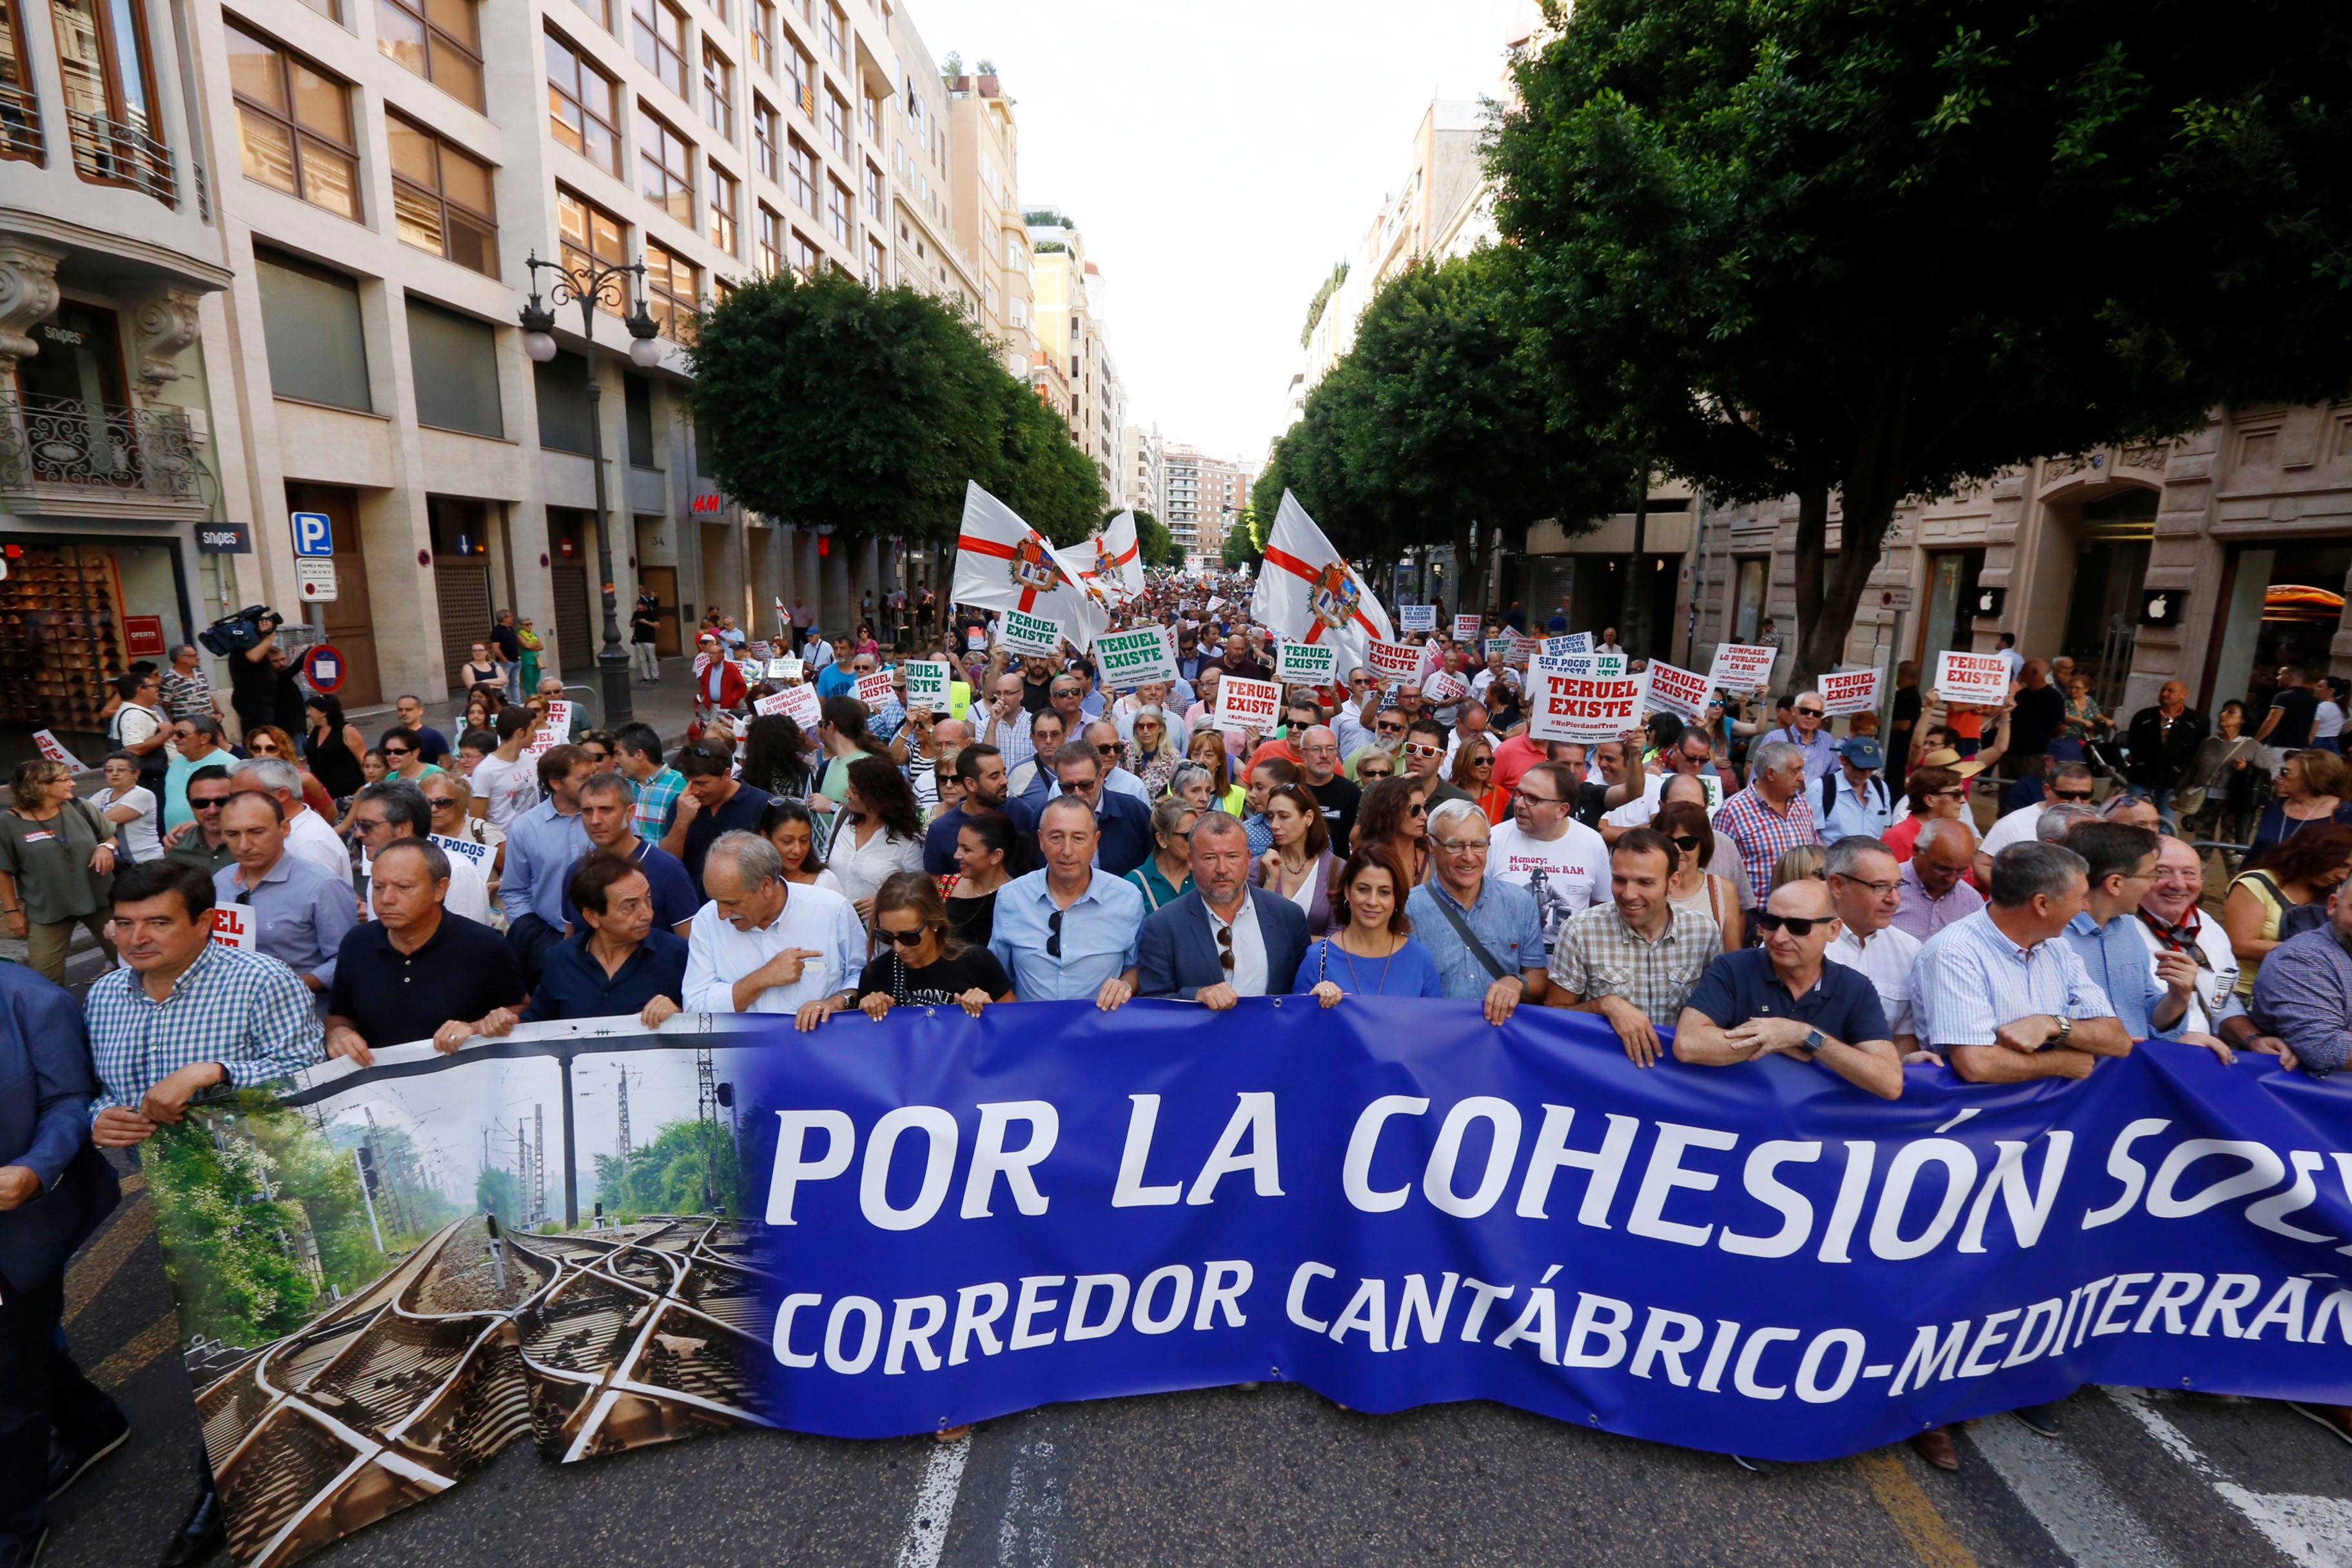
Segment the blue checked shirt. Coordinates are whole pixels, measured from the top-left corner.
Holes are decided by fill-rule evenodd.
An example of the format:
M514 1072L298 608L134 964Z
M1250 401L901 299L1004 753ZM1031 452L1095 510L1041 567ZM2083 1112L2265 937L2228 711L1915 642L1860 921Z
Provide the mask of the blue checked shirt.
M2179 1020L2171 1029L2155 1030L2151 1013L2168 994L2168 987L2158 978L2134 915L2117 915L2101 928L2086 910L2071 921L2062 939L2076 952L2091 982L2105 993L2132 1040L2175 1037L2181 1028Z
M1910 982L1916 1036L1923 1046L1943 1055L1955 1046L1992 1046L2000 1026L2035 1014L2078 1020L2116 1016L2115 1005L2088 974L2078 953L2062 936L2021 950L1993 924L1989 910L1981 910L1937 932L1923 947L1913 966Z
M633 821L635 833L646 843L658 844L671 827L677 800L685 786L684 775L667 764L644 781L633 783L635 803Z
M91 1104L92 1114L111 1105L135 1109L149 1089L173 1072L198 1063L219 1062L227 1069L229 1087L247 1088L273 1081L321 1059L322 1026L310 993L284 963L265 955L209 942L161 1003L149 998L134 972L121 967L101 975L89 989L85 1012L100 1091Z

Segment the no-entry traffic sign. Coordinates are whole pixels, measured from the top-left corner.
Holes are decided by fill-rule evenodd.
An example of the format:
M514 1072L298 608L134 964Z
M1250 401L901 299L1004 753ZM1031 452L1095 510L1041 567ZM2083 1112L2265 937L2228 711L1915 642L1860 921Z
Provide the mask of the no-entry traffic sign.
M313 688L321 693L331 694L340 688L346 677L347 666L341 653L331 645L320 644L310 649L303 659L304 675Z

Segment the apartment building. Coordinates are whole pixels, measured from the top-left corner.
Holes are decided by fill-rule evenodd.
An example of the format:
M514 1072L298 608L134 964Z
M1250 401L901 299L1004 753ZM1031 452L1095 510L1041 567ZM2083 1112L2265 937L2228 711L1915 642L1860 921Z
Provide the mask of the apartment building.
M1067 406L1063 411L1074 441L1096 465L1107 499L1124 492L1118 438L1124 423L1125 393L1108 354L1101 311L1108 296L1099 268L1087 258L1084 234L1059 207L1031 205L1025 215L1033 262L1034 336L1039 362L1033 368L1033 382L1048 360L1067 385Z
M1123 486L1119 504L1129 510L1149 513L1165 525L1167 521L1164 489L1165 443L1156 424L1147 428L1130 423L1123 426Z
M1018 379L1029 381L1036 353L1032 332L1032 262L1028 232L1018 195L1018 127L1012 100L1004 95L999 76L983 62L980 74L948 76L951 196L950 205L955 240L960 252L970 258L979 292L978 321L984 333L1000 347L1001 363Z
M338 594L316 609L345 663L347 705L441 691L500 607L531 617L567 679L592 670L601 633L590 410L601 417L614 585L624 614L641 584L660 596L666 651L711 606L766 630L773 600L806 596L828 624L847 619L886 560L727 505L700 468L681 337L697 306L757 271L834 265L878 285L904 279L976 304L979 286L955 244L949 98L908 20L884 0L63 0L0 15L0 355L8 402L0 447L0 533L13 570L0 594L0 684L27 696L0 716L0 733L91 735L108 673L181 642L226 608L262 601L299 617L289 514L323 511L331 521ZM644 263L643 283L615 279L586 330L566 287L527 265L531 254L573 270ZM528 358L517 314L535 289L556 314L552 359ZM625 321L642 306L655 336L636 346Z
M1165 511L1160 515L1175 544L1185 552L1188 563L1213 563L1221 559L1225 534L1247 507L1255 472L1243 465L1212 458L1185 444L1166 445L1162 463Z

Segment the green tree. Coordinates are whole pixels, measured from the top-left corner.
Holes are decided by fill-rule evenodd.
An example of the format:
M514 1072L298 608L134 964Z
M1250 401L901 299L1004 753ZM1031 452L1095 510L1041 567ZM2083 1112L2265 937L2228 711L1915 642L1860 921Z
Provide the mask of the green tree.
M648 1213L697 1213L702 1211L706 1162L712 1170L712 1189L719 1203L731 1213L741 1213L744 1184L730 1130L724 1122L708 1131L699 1121L686 1120L664 1123L650 1142L635 1148L625 1162L617 1156L599 1155L594 1158L597 1197L604 1204L608 1217L629 1220Z
M1240 514L1226 521L1228 524L1223 539L1221 559L1223 566L1230 569L1259 562L1263 555L1263 543L1259 537L1257 517L1262 516L1272 517L1272 512L1261 513L1255 501ZM1278 506L1279 494L1277 490L1276 499Z
M1106 502L1100 476L1090 459L1076 445L1067 426L1026 386L1000 372L994 395L1001 429L992 464L970 475L1059 547L1077 543L1097 527ZM962 503L959 486L958 512Z
M1299 341L1302 347L1308 345L1333 296L1345 282L1349 271L1349 264L1343 260L1336 264L1332 271L1318 289L1312 299Z
M2221 401L2326 398L2352 384L2352 191L2340 175L2352 153L2352 13L2301 0L2248 0L2221 29L2179 0L2126 5L2116 0L1584 0L1574 9L1546 0L1559 35L1515 68L1521 105L1506 118L1491 156L1501 228L1522 254L1526 300L1552 368L1580 407L1605 411L1602 435L1731 500L1795 495L1799 680L1833 666L1896 505L2031 458L2180 432ZM1843 510L1834 557L1826 533L1832 492Z
M1022 440L1013 394L1027 395L1002 368L967 319L910 286L875 291L838 270L823 268L802 279L785 271L742 285L702 316L693 348L696 425L707 437L710 471L725 492L755 511L800 524L832 524L852 538L951 537L961 513L966 479L995 476Z

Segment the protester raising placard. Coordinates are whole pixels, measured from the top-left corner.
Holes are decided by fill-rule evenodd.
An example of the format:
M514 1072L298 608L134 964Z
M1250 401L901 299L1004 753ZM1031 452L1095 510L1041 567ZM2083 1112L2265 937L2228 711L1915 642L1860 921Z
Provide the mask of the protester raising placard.
M1602 671L1596 657L1538 659L1529 676L1529 737L1541 741L1566 741L1591 743L1616 738L1638 723L1643 684L1641 678Z
M1817 687L1824 703L1824 714L1832 717L1875 710L1878 698L1879 672L1876 668L1832 672L1820 678Z
M1482 626L1483 617L1477 615L1457 615L1454 617L1453 629L1453 641L1466 646L1475 645L1478 639Z
M1400 606L1398 626L1401 631L1433 632L1436 628L1436 607L1433 605L1403 605Z
M1333 646L1306 643L1286 639L1279 645L1276 665L1276 679L1284 684L1299 683L1324 686L1333 684L1338 651Z
M877 670L856 678L852 694L871 711L877 711L893 699L893 688L887 670Z
M1545 657L1554 658L1583 656L1591 653L1592 635L1589 632L1546 637L1542 641L1541 651Z
M1178 677L1173 634L1165 626L1148 626L1104 635L1097 638L1094 651L1105 685L1115 690L1128 690L1147 683L1173 681Z
M1704 716L1710 689L1706 676L1654 659L1644 671L1643 711L1666 711L1688 720L1696 721Z
M1412 681L1417 679L1423 665L1423 650L1419 646L1399 642L1375 640L1369 646L1368 667L1371 672L1386 680Z
M1429 674L1422 681L1421 689L1424 700L1442 707L1457 702L1468 692L1468 685L1457 676L1439 669Z
M1227 676L1218 683L1218 702L1211 723L1217 729L1246 731L1272 730L1278 721L1281 688L1276 683Z
M1709 673L1709 684L1713 689L1725 691L1759 691L1768 689L1778 650L1768 645L1743 645L1728 643L1717 646Z
M936 715L946 714L950 705L950 668L945 660L916 660L903 666L906 673L905 703L910 709L922 708Z
M1058 654L1063 637L1063 625L1055 620L1017 610L1006 610L999 622L997 636L1000 646L1013 653L1052 657Z
M1936 695L1947 701L1996 706L2007 700L2010 681L2008 661L2000 654L1979 654L1948 649L1939 653L1935 681Z

